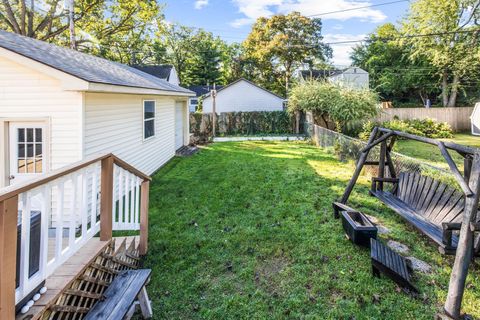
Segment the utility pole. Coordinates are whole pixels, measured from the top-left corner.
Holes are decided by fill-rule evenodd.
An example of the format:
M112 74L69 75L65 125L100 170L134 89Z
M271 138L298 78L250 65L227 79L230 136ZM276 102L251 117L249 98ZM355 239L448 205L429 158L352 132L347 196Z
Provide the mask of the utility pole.
M215 137L216 135L216 93L217 95L216 89L216 85L214 82L213 86L213 90L211 91L212 99L212 137Z
M68 1L68 14L69 20L70 40L70 48L74 50L77 50L76 43L75 30L74 11L74 0L65 0Z

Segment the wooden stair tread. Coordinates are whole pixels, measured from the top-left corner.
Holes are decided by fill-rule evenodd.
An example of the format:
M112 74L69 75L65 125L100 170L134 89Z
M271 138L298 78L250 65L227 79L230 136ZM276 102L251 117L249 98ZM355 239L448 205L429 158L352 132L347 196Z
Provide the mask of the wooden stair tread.
M74 280L84 272L88 266L92 264L99 255L110 245L111 241L101 241L97 237L91 239L77 252L59 267L51 276L46 279L47 292L34 304L26 314L18 314L15 320L34 320L39 319L46 310L56 303L59 297L70 287ZM115 242L115 253L119 250L124 239L125 239L127 250L134 239L139 244L139 236L130 236L128 237L122 237L114 238Z

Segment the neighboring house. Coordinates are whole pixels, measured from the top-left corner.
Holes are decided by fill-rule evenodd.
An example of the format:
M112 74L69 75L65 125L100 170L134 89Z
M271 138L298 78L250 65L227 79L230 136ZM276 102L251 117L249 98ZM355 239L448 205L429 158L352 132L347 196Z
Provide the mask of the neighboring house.
M180 80L177 72L174 66L166 64L164 65L134 65L133 67L144 72L159 78L167 81L172 84L176 85L180 85Z
M188 87L188 89L194 92L195 92L196 96L189 99L189 108L190 112L194 112L198 110L199 106L199 101L201 97L210 93L213 88L213 86L207 85L193 85ZM220 90L224 87L220 85L216 85L216 90Z
M0 31L0 187L25 180L97 154L110 152L147 174L151 174L173 157L176 150L189 142L189 120L186 102L193 92L128 66L4 31Z
M300 71L300 75L301 79L305 80L314 79L314 80L325 79L331 82L335 83L339 83L356 88L369 88L369 76L368 72L358 67L350 67L342 70L306 70Z
M284 110L284 98L281 97L257 85L252 82L242 78L220 89L217 89L216 102L216 113L229 112L241 112L264 111L280 111ZM213 100L210 93L208 93L204 96L203 103L203 112L208 113L212 112L212 104Z

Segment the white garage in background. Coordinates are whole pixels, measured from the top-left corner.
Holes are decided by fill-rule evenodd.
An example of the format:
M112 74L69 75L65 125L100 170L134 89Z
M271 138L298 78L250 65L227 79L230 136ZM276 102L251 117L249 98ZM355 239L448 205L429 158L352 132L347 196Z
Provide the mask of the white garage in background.
M242 112L265 111L283 111L284 98L281 97L245 79L242 78L238 80L218 90L217 89L216 104L216 113L231 112ZM212 104L213 100L210 94L204 95L203 106L203 113L212 113Z
M0 188L19 182L101 153L112 153L147 174L151 174L173 157L177 149L188 143L188 124L187 101L193 92L128 66L4 31L0 31Z

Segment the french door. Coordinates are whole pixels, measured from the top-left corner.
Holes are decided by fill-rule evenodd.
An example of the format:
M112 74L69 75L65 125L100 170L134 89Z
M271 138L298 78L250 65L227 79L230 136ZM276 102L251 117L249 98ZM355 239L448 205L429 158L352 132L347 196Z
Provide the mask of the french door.
M23 123L17 122L11 122L9 127L10 165L10 172L9 179L11 185L19 183L37 176L46 172L47 168L46 139L46 127L45 123L27 122Z

